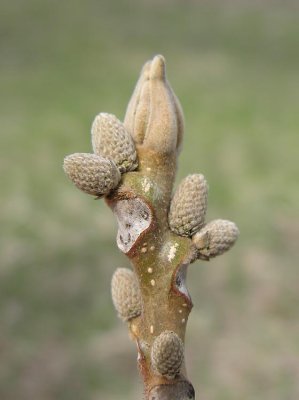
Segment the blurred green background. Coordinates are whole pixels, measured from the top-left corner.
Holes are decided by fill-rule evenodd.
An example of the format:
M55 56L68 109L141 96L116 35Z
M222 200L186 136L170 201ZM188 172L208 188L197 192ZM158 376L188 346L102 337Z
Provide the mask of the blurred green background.
M178 180L189 173L202 172L210 185L208 219L219 217L236 221L241 231L240 239L232 251L208 263L198 262L190 267L188 285L195 305L189 320L186 348L189 375L201 400L297 400L299 396L299 285L298 262L299 212L298 162L299 140L299 7L296 1L245 1L111 0L97 1L18 0L2 2L0 16L0 127L1 202L0 283L0 400L101 400L140 399L142 390L136 368L134 344L128 339L126 327L118 321L110 297L110 280L115 267L128 266L128 262L115 245L116 225L110 210L102 203L76 190L63 174L62 161L65 154L90 151L90 126L95 115L101 111L115 113L121 120L143 63L158 52L166 56L169 79L183 106L186 122L184 148L180 158Z

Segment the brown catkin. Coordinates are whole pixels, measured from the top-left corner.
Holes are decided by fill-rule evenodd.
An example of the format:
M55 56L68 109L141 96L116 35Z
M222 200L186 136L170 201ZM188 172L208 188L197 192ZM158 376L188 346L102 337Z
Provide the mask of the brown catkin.
M184 358L184 346L182 341L176 333L172 331L163 331L160 335L156 337L153 343L151 350L151 360L152 366L155 372L169 379L172 379L180 373L181 366Z
M168 218L170 229L175 233L181 236L191 236L201 228L204 224L207 207L208 187L206 180L202 174L193 174L186 177L179 185L172 199Z
M125 268L118 268L115 272L112 278L111 288L112 298L115 307L117 311L119 316L123 321L127 321L141 314L141 297L139 288L137 280L135 274L132 270Z
M236 241L239 235L239 231L235 223L226 220L216 219L218 220L211 221L192 237L193 242L199 251L199 258L208 259L220 255L231 248Z
M97 196L101 196L109 194L109 192L117 186L120 181L121 177L120 173L113 161L94 154L84 153L76 153L65 157L63 167L66 174L79 189L91 195Z
M126 130L124 126L114 115L106 113L101 113L96 116L91 128L92 138L92 144L94 153L113 160L121 173L123 173L137 169L138 164L137 155L134 142L132 137Z

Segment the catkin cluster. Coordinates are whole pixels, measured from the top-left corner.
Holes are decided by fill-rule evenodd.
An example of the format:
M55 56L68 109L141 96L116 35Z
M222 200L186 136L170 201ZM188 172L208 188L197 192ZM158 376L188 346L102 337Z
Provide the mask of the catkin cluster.
M206 224L205 219L208 201L208 186L203 174L192 174L183 179L173 196L171 202L168 216L169 226L172 231L178 235L192 238L193 243L198 251L197 257L206 260L219 255L230 249L235 242L239 234L239 230L233 222L219 219Z
M92 143L94 154L84 153L75 153L64 158L64 170L67 175L78 188L84 192L99 197L106 196L119 185L121 178L121 174L134 170L138 167L138 160L134 142L131 136L126 130L124 126L114 115L105 113L99 113L93 122L91 131L92 137Z
M101 113L94 118L91 131L93 153L76 153L65 157L63 166L66 174L77 187L84 192L97 197L109 196L108 202L117 218L118 224L117 244L119 248L133 260L134 271L126 268L118 268L113 275L111 286L112 300L119 317L128 324L138 346L141 370L144 375L145 385L149 400L160 400L174 398L181 400L194 399L194 388L184 377L184 345L182 340L186 321L192 305L187 304L185 281L186 269L186 260L197 258L207 260L223 253L231 248L239 235L238 227L232 222L219 219L206 223L208 199L208 183L202 174L190 174L182 181L169 202L169 188L174 179L173 166L181 148L184 129L183 111L166 77L165 60L159 54L145 64L128 106L123 124L113 114ZM166 261L164 250L169 246L169 229L175 234L191 240L175 238L178 243L172 244ZM129 175L118 192L112 193L121 183L123 174L135 171L138 167L137 146L140 164L138 173ZM159 188L159 195L152 194L152 185ZM167 216L169 227L163 222ZM162 302L168 302L167 306L161 307ZM176 252L180 253L178 257L173 257ZM163 174L156 173L163 168ZM163 224L159 224L160 216ZM184 314L182 308L186 306Z

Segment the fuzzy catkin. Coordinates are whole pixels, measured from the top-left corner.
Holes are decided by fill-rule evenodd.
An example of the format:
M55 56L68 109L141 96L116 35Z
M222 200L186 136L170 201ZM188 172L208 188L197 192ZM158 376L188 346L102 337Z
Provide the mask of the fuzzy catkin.
M237 240L239 233L237 226L233 222L225 220L217 219L218 220L211 221L192 237L193 242L199 251L199 258L208 259L220 255L231 248Z
M92 138L92 144L94 153L113 160L121 173L123 173L137 169L138 164L137 155L134 142L132 137L126 130L124 126L114 115L106 113L101 113L96 116L91 128Z
M137 280L135 274L132 270L125 268L118 268L115 272L112 278L111 287L112 299L119 316L123 321L127 321L141 314L141 297L139 288Z
M204 224L207 207L208 187L206 180L202 174L193 174L188 176L181 182L174 195L171 202L168 219L170 228L173 232L181 236L191 236L201 228Z
M84 192L98 197L109 194L109 192L117 186L120 181L121 177L120 173L113 161L94 154L84 153L75 153L65 157L63 167L66 174L78 188Z
M156 337L153 343L151 350L151 362L154 370L159 374L169 379L172 379L179 374L184 357L184 346L182 341L176 333L172 331L163 331L160 335Z

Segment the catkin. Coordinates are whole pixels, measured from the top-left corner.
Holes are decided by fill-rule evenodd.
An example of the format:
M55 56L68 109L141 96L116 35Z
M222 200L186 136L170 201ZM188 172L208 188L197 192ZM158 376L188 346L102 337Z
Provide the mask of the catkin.
M192 237L193 242L199 251L199 258L208 259L220 255L231 248L237 240L239 233L237 226L233 222L225 220L217 219L218 220L211 221Z
M179 374L183 360L184 356L184 349L183 342L175 332L171 331L163 331L154 341L151 350L151 361L154 371L163 376L169 379L172 379Z
M207 207L208 187L206 180L202 174L193 174L188 176L181 182L172 199L168 218L170 229L175 233L181 236L191 236L201 228L204 224Z
M119 171L112 160L109 160L95 154L83 153L76 153L65 157L63 166L66 174L79 189L91 195L97 196L101 196L109 194L109 192L117 186L121 178Z
M124 126L114 115L106 113L101 113L95 117L91 130L92 136L92 144L94 153L113 160L121 173L123 173L137 169L138 164L137 155L134 142L132 137L126 130Z
M115 307L117 311L119 316L123 321L127 321L141 314L141 297L139 288L137 280L135 275L133 271L129 269L125 268L118 268L115 272L112 278L111 288L112 298Z

